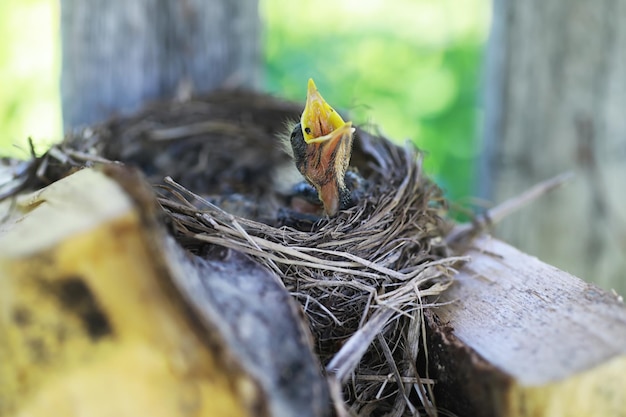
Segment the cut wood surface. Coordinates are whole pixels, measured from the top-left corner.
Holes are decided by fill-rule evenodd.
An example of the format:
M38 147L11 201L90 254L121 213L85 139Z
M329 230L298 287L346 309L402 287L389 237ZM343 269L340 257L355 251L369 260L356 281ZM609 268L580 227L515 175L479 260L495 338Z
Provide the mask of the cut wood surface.
M440 403L466 415L482 416L621 416L626 414L626 307L618 297L521 252L499 240L483 237L474 243L474 248L469 253L472 260L461 269L452 288L444 294L442 301L448 303L429 313L431 364L436 376Z
M104 171L84 169L43 189L0 203L0 416L145 416L325 416L330 407L325 383L297 309L290 296L269 271L246 258L226 250L200 258L183 251L165 231L158 219L160 211L149 188L133 170L109 165Z
M201 258L181 250L160 225L152 194L133 172L116 166L103 171L84 169L36 192L0 204L0 357L0 416L88 415L221 416L324 416L328 410L328 393L300 320L287 292L266 269L227 249ZM626 409L626 306L615 296L529 256L498 240L482 237L474 242L470 261L461 268L451 289L441 297L442 306L426 311L429 328L429 365L435 384L437 405L463 416L623 416Z

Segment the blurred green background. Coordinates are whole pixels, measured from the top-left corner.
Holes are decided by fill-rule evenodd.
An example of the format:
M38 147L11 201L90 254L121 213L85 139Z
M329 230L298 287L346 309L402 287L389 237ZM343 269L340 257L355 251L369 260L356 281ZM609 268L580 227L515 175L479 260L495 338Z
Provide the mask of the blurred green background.
M398 0L391 2L380 0L326 0L291 2L276 0L260 0L261 13L264 24L265 67L264 88L271 93L300 101L304 100L307 78L313 77L322 94L333 106L347 111L354 122L374 124L381 132L398 141L411 140L427 152L426 167L452 199L461 202L472 194L475 161L477 157L480 119L479 89L482 54L490 19L490 2L486 0ZM28 157L26 141L29 136L34 139L40 152L62 136L58 85L60 54L58 23L58 0L0 0L0 154L21 157Z

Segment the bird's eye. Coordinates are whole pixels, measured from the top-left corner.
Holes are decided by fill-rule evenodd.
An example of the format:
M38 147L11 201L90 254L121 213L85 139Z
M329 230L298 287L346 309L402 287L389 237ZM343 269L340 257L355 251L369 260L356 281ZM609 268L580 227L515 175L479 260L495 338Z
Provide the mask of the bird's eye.
M308 127L305 128L305 133L308 134L312 133L311 132L311 129Z

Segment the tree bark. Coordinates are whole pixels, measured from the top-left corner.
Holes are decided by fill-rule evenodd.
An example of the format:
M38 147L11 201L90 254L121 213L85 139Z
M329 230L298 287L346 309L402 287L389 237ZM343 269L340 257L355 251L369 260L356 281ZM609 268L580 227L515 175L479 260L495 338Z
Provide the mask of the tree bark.
M493 25L488 48L486 68L484 156L482 160L480 194L494 201L500 201L543 179L568 170L577 173L574 182L503 222L497 230L497 235L523 250L577 275L626 294L626 282L623 278L626 266L626 215L623 189L626 176L626 116L626 28L622 23L626 18L626 3L610 0L592 2L577 0L524 1L494 0Z
M84 0L62 0L62 70L61 85L64 129L101 121L115 114L134 112L147 101L174 97L177 93L204 92L223 86L255 87L259 71L259 47L258 36L260 24L257 0L189 0L179 1L157 0L110 1Z

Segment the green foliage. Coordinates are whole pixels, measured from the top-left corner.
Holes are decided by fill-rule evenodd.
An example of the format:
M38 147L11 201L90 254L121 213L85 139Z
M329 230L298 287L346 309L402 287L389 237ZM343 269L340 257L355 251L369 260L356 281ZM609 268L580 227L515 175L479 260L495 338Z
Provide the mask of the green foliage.
M348 112L355 123L374 123L383 133L400 141L410 139L427 152L426 167L454 200L471 195L474 178L474 165L478 150L477 128L480 114L477 102L482 49L487 27L489 2L485 0L397 0L391 3L380 0L325 0L290 2L278 0L261 0L265 31L264 35L266 78L263 88L277 95L302 101L305 96L307 79L312 76L322 93L331 104ZM0 154L26 155L11 145L25 150L27 136L31 136L40 144L60 138L61 132L58 80L59 75L58 2L53 0L1 0L0 5L0 102Z
M58 83L58 48L57 21L58 6L56 1L46 0L1 0L0 5L0 90L0 155L28 156L27 138L31 135L41 151L46 148L44 142L58 140L61 136L61 128Z
M306 93L306 80L312 76L323 95L332 105L347 112L355 123L373 123L385 134L399 141L410 139L427 152L426 167L454 200L471 195L474 179L474 167L478 151L478 136L479 108L477 103L482 50L487 27L487 2L476 0L461 2L423 0L387 2L373 0L336 2L325 0L310 2L282 2L278 0L266 0L264 7L266 26L266 88L275 94L302 101Z

